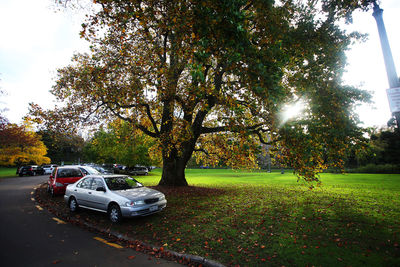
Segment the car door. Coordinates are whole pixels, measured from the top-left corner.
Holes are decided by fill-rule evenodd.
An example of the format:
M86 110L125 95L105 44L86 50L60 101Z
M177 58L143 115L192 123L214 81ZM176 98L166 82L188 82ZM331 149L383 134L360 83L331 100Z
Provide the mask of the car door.
M108 198L106 192L102 191L96 191L96 189L100 187L105 188L104 182L103 182L101 178L93 178L91 185L91 192L89 197L91 202L90 206L91 205L94 208L105 211L107 210L108 200Z
M89 177L87 178L82 178L82 180L78 182L78 183L73 191L75 191L73 193L76 197L77 201L79 205L84 206L91 207L90 204L90 197L91 187L92 179L94 179Z

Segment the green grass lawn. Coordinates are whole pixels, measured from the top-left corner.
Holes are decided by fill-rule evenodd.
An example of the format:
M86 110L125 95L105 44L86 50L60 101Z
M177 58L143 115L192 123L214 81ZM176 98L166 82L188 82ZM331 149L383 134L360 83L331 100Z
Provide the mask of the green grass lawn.
M400 266L400 174L321 174L322 186L310 190L306 184L297 181L296 177L289 172L282 174L278 172L252 172L212 169L187 169L186 174L190 187L173 188L156 186L161 176L161 169L155 169L146 176L137 176L138 180L165 193L168 201L167 208L162 212L147 217L127 219L116 225L111 223L103 213L83 210L76 214L69 213L62 196L50 198L44 186L40 190L42 205L50 207L60 215L96 225L104 229L115 231L141 241L178 252L203 256L220 262L227 265L258 266Z
M12 177L16 177L17 176L16 173L16 168L12 168L0 167L0 178Z
M228 265L240 265L255 266L259 265L312 266L400 266L400 175L380 174L321 174L322 186L311 190L290 173L282 174L278 171L273 173L207 169L203 170L193 169L186 172L188 182L192 187L184 189L157 188L167 194L168 208L162 213L137 220L127 220L117 227L121 231L146 242L162 246L176 251L205 256ZM154 170L149 176L137 178L146 185L156 185L160 178L161 170Z
M285 174L281 174L280 171L273 171L270 173L263 171L239 171L223 169L186 169L186 177L189 185L197 186L201 185L210 186L219 185L223 186L234 185L275 185L302 186L306 184L301 181L297 181L297 177L290 171L286 171ZM342 187L346 188L361 187L378 189L378 188L394 190L400 191L400 174L340 174L324 173L319 176L322 182L322 188L327 188L334 187L338 188ZM156 169L151 172L149 176L141 176L138 179L148 185L156 185L160 180L162 169Z

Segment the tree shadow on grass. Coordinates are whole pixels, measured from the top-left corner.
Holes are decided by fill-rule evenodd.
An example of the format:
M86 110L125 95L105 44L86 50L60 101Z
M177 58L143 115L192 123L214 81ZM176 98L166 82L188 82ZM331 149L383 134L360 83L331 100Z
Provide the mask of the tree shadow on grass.
M164 211L150 216L125 219L119 224L110 223L106 214L87 210L74 214L70 213L62 197L52 198L47 195L43 187L40 192L48 206L65 217L95 225L108 231L118 232L131 238L158 246L164 246L175 251L206 256L229 265L237 264L253 266L267 264L274 265L316 265L329 266L333 265L348 266L400 266L399 242L400 228L398 219L400 215L399 205L388 206L384 201L378 201L373 205L354 195L319 191L309 191L303 187L283 186L239 186L219 188L199 187L158 187L154 187L165 194L169 204Z

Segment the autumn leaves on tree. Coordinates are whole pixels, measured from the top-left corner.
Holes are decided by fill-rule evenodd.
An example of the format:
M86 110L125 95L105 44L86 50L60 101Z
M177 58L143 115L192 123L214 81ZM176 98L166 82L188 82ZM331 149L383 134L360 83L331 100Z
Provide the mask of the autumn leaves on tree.
M97 124L119 118L154 139L162 155L163 172L160 184L176 186L187 185L184 172L188 160L194 155L204 163L213 165L222 163L234 167L254 167L261 143L273 145L278 159L295 168L296 173L307 180L316 180L315 174L330 166L341 167L346 148L350 142L356 142L362 136L351 107L368 97L364 92L341 84L341 75L345 63L344 51L357 34L347 34L338 27L336 22L350 14L353 9L367 6L367 1L300 1L240 0L210 1L176 0L116 1L96 0L95 4L100 8L84 22L81 36L91 43L91 53L74 55L72 64L58 71L58 80L52 91L66 105L57 112L76 125L76 121ZM279 113L283 105L301 99L305 101L304 115L281 124ZM38 116L43 111L37 106L32 106L31 115Z
M29 124L25 121L25 125L19 126L10 122L0 115L0 166L10 166L35 163L36 164L45 164L50 163L50 158L46 157L47 152L47 148L40 139L40 138L34 131L29 129Z

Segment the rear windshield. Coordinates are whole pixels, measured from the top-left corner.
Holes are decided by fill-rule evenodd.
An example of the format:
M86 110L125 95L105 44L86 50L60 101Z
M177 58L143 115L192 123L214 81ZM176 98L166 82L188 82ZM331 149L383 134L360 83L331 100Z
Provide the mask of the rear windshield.
M67 169L58 169L57 172L57 177L61 178L74 177L82 177L82 174L80 170L79 169L75 169L71 168L69 169L65 168Z

